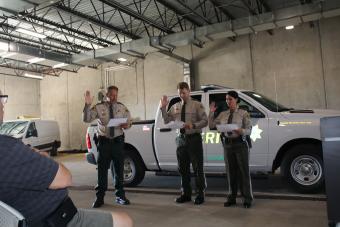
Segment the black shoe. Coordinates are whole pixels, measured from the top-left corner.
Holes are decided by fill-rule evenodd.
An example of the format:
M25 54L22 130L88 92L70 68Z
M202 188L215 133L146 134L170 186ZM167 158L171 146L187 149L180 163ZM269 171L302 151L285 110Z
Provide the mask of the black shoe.
M195 205L199 205L203 203L204 203L205 199L204 200L204 196L199 195L195 198L194 203Z
M234 200L229 200L224 203L224 207L228 207L235 206L236 205L236 201Z
M191 196L189 196L181 195L181 196L175 199L176 204L177 203L181 203L190 202L191 200Z
M130 203L130 201L124 196L120 197L116 197L116 203L123 205L129 205Z
M244 208L251 208L252 204L247 202L244 202L243 204Z
M104 202L103 198L95 198L97 199L93 202L92 207L93 208L97 208L101 207L104 203Z

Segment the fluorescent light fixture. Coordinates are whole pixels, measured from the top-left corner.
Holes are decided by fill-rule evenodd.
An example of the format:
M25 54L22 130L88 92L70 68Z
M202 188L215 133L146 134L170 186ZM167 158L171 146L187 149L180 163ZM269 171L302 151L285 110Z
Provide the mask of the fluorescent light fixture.
M39 75L37 75L25 73L24 76L25 77L29 78L38 79L42 80L43 78L43 76Z
M47 59L43 58L36 57L36 58L29 59L28 62L31 64L37 63L43 61Z
M121 57L117 59L118 61L122 62L126 62L128 60L126 59Z
M0 50L8 51L9 46L8 43L2 42L0 42Z
M286 30L290 30L294 29L294 25L290 25L285 27Z
M57 64L52 67L54 68L59 68L69 65L65 63L59 63L61 64Z
M8 58L17 54L18 53L12 52L2 52L1 54L0 52L0 57L3 58Z
M46 35L31 31L21 28L16 28L15 31L25 34L36 37L42 39L46 38L47 37Z

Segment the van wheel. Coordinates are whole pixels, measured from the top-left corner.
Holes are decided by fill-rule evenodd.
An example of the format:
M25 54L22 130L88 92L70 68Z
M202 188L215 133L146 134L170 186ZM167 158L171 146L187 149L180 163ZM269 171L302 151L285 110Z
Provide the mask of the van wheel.
M292 186L298 191L302 193L308 193L317 192L321 190L324 184L324 172L323 161L321 157L322 152L320 147L310 144L304 144L295 146L288 151L283 160L281 165L282 171L285 177Z
M141 183L141 182L144 178L145 174L145 170L144 165L142 161L135 151L129 150L124 150L124 186L131 187L136 186Z
M56 144L53 144L52 148L50 152L50 156L57 156L57 148Z

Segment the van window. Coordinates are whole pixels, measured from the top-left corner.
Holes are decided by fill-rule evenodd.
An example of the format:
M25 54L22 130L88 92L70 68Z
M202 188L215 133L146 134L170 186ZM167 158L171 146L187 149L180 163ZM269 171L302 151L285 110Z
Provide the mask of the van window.
M30 137L34 136L36 137L38 136L35 124L34 122L31 122L28 128L27 132L26 137Z
M28 124L28 121L13 121L11 122L4 122L0 127L0 134L4 135L13 136L18 135L24 133L25 130Z
M216 117L223 111L225 111L229 109L227 104L226 101L226 93L220 93L218 94L210 94L209 97L209 107L212 102L215 102L215 104L217 108L214 114L214 117ZM239 107L240 109L244 109L245 110L249 113L251 118L264 118L265 116L264 114L252 105L247 102L241 98L240 97Z
M182 101L181 100L180 97L176 97L172 99L171 100L169 103L167 111L169 111L169 110L172 106L178 102ZM194 100L201 102L202 96L203 95L191 95L191 98Z

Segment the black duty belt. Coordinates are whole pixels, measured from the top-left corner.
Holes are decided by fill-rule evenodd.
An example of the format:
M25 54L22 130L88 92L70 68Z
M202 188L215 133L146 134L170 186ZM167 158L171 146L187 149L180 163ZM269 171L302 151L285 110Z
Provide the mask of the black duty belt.
M221 136L225 144L230 144L243 143L244 141L241 136L232 138L233 137L227 137L223 134L225 133L221 134Z
M113 141L115 142L116 141L121 141L123 139L124 141L124 134L113 138L109 138L104 136L99 136L98 139L102 141L108 141L106 142Z
M194 133L190 134L180 134L186 138L190 138L198 136L202 136L201 135L200 133Z

